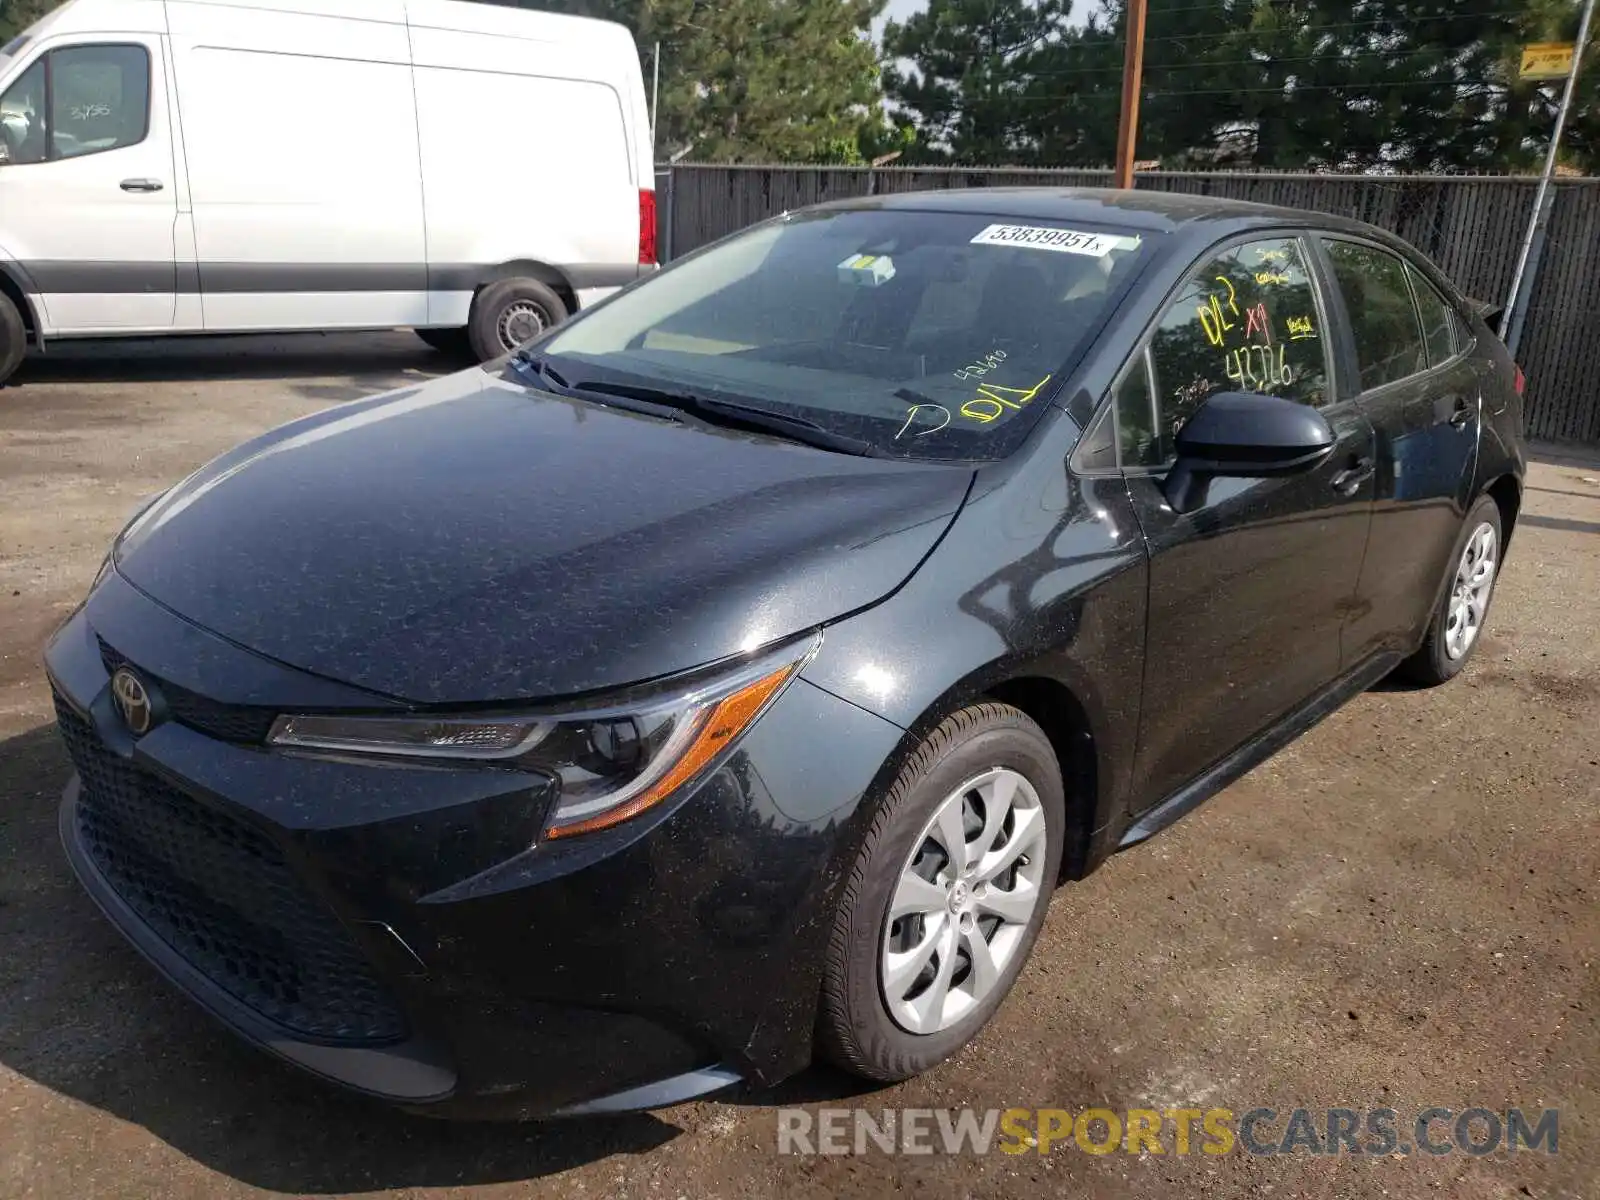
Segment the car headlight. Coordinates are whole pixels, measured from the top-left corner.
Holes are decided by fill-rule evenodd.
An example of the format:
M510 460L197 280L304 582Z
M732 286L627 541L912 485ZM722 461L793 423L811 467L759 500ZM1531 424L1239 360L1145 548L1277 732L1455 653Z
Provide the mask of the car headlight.
M269 733L268 744L280 747L383 756L489 762L542 772L556 779L560 791L545 835L554 838L595 831L631 818L659 804L721 756L776 698L820 645L820 634L754 659L729 672L677 691L630 702L524 715L446 716L398 716L286 715L278 717Z

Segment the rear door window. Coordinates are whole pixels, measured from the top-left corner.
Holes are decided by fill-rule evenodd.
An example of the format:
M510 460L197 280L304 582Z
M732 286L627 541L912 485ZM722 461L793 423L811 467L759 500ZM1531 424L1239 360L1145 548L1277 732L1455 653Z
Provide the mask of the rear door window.
M1368 244L1329 240L1327 250L1347 311L1356 352L1362 390L1371 390L1423 371L1428 363L1425 338L1412 297L1405 266L1397 256Z

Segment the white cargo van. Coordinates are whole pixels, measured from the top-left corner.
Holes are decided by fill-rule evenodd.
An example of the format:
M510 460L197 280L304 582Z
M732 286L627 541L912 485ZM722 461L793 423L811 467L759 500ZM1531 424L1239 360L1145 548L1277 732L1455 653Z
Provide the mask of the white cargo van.
M655 261L655 210L648 116L638 57L629 31L610 23L455 0L70 0L0 50L0 380L14 370L28 345L69 337L411 327L430 343L492 357L651 269Z

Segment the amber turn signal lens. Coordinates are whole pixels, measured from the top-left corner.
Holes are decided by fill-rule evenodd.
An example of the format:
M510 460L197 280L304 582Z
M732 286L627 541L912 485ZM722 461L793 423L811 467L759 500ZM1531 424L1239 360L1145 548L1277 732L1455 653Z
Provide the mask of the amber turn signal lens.
M597 831L630 819L660 803L697 774L740 734L759 714L799 664L789 663L714 703L695 716L694 734L680 757L655 783L625 802L586 820L550 827L546 835L552 839Z

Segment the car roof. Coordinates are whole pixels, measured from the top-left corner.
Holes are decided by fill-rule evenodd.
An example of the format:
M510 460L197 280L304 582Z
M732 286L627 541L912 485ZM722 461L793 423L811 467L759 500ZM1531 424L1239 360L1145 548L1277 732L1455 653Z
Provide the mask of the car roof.
M1220 224L1242 229L1284 225L1307 225L1373 236L1382 232L1369 225L1329 214L1220 197L1169 192L1037 186L977 187L897 193L836 201L817 206L823 209L872 209L894 211L948 212L1022 219L1082 222L1169 233L1204 225L1209 236L1228 231L1215 228Z

